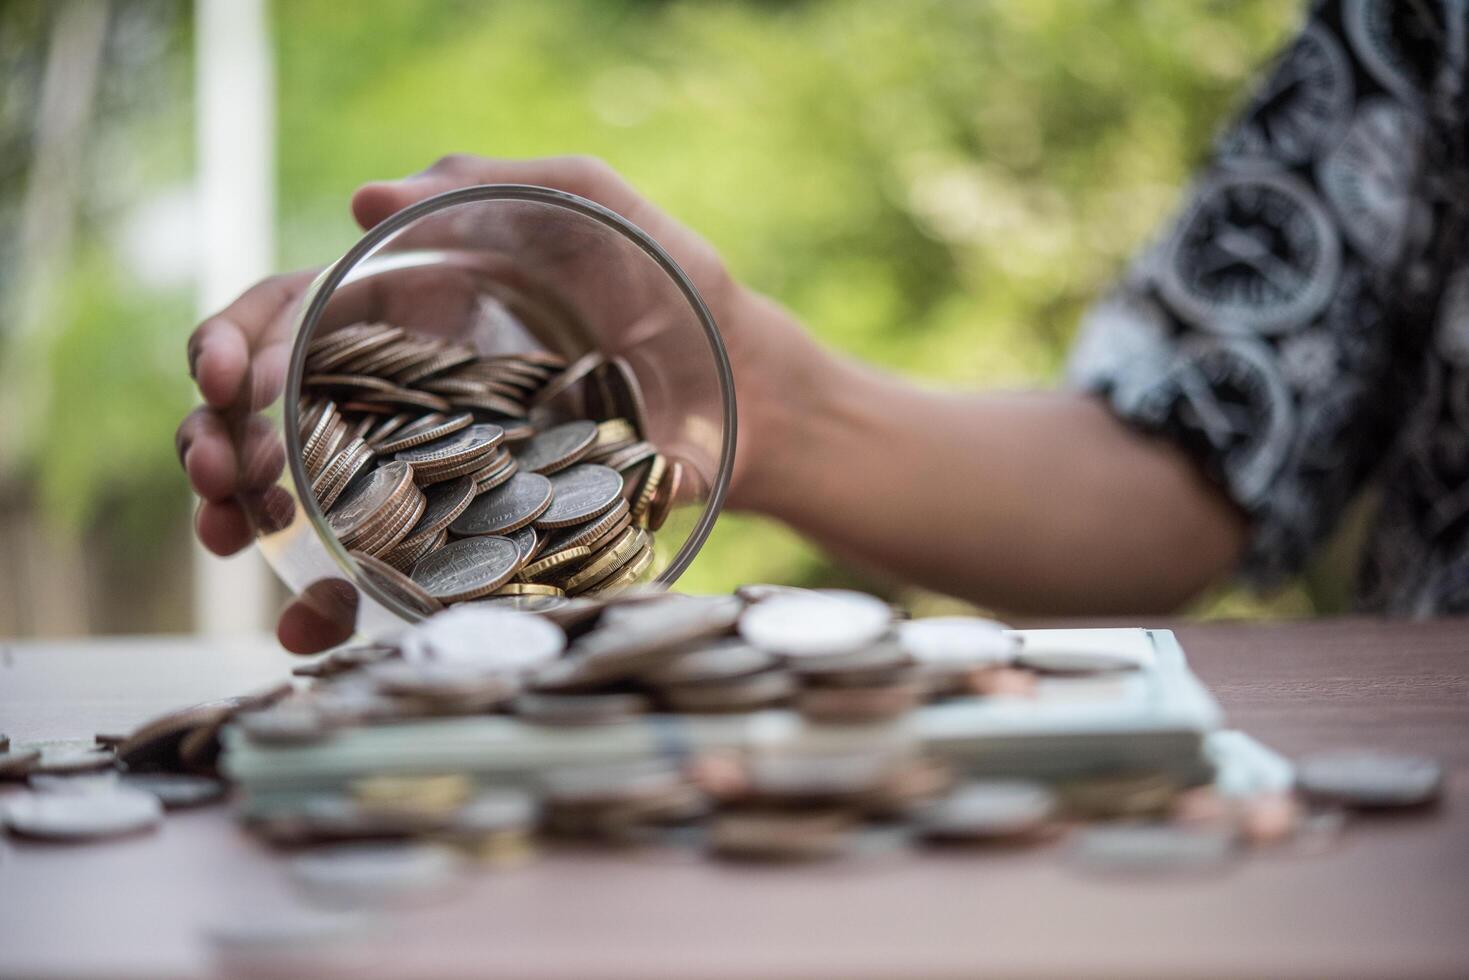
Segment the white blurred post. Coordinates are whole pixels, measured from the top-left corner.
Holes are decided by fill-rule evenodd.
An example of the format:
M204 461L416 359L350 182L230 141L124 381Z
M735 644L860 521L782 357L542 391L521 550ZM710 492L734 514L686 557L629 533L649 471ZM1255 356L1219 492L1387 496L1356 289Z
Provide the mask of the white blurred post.
M253 282L270 273L274 263L274 84L265 0L196 0L195 90L200 237L198 305L201 316L218 310ZM195 544L194 619L195 629L210 634L260 630L271 623L271 591L267 568L254 548L226 561L211 555Z

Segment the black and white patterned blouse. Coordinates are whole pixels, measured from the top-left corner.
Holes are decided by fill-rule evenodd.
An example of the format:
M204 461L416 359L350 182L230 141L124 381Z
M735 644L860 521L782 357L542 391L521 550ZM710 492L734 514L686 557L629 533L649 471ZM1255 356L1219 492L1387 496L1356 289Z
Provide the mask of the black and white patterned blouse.
M1121 418L1142 429L1172 438L1189 450L1251 518L1253 532L1242 572L1259 587L1276 585L1299 569L1357 495L1380 484L1382 499L1358 574L1357 601L1363 610L1403 615L1469 613L1469 184L1466 0L1331 0L1315 6L1239 119L1226 129L1167 233L1136 260L1114 292L1085 316L1067 373L1072 384L1103 395Z

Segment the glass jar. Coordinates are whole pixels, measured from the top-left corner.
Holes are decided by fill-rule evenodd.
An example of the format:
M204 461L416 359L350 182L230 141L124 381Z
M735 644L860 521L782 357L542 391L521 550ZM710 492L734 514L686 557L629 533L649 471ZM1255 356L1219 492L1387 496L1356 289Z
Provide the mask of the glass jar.
M463 345L486 357L525 354L562 381L572 376L559 363L587 373L582 381L530 413L546 424L554 406L574 398L578 415L597 420L624 416L679 476L674 487L662 486L667 517L653 538L645 571L620 583L673 583L696 556L718 516L730 476L735 446L735 393L728 358L713 318L690 279L655 241L621 216L578 196L532 185L485 185L447 192L407 208L374 227L307 289L293 331L253 353L246 408L228 416L239 455L243 503L262 552L281 579L328 618L372 636L421 618L426 610L375 564L352 556L332 530L312 485L322 478L303 457L303 422L316 422L328 397L359 408L365 435L391 415L376 398L405 397L353 390L307 402L324 375L307 373L312 343L345 326L385 323L413 338L431 337ZM503 421L504 406L491 402L467 406L477 422Z

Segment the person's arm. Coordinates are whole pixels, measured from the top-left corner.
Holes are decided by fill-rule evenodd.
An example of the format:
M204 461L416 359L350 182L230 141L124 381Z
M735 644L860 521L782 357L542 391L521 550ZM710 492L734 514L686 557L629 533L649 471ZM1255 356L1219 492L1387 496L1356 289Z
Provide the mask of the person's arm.
M1068 392L952 393L926 390L824 350L792 329L785 351L764 370L753 405L742 401L741 422L749 432L749 451L732 503L777 517L845 558L939 591L1006 610L1057 613L1145 612L1173 609L1235 567L1245 538L1245 517L1181 450L1170 442L1132 432L1095 397ZM745 293L735 329L752 320L778 321L789 316L764 297Z
M1169 444L1138 438L1089 399L1071 394L940 396L876 374L825 351L780 306L732 281L710 245L645 200L605 165L578 157L513 162L454 155L411 179L366 186L354 198L354 211L365 228L430 195L466 185L503 182L540 184L577 193L631 218L666 248L696 283L722 329L736 379L740 434L729 506L765 512L812 536L839 554L983 604L1056 612L1169 608L1201 589L1231 564L1240 541L1239 518ZM199 538L211 550L226 555L247 546L252 536L239 503L240 469L222 414L241 399L249 364L273 359L275 368L309 272L267 280L200 325L189 342L190 366L206 403L185 419L177 434L180 459L202 501L195 521ZM308 653L347 639L351 627L332 595L307 592L283 613L278 634L286 648ZM394 296L383 302L412 303L414 296Z

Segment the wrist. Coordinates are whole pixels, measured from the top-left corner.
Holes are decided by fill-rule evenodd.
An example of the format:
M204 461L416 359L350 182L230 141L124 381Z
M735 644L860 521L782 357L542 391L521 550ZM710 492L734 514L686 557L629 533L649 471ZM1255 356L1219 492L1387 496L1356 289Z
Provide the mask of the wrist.
M811 478L802 471L820 463L840 411L843 378L853 367L813 339L788 311L770 299L742 286L733 301L728 341L735 378L739 428L736 461L729 494L729 507L782 517Z

